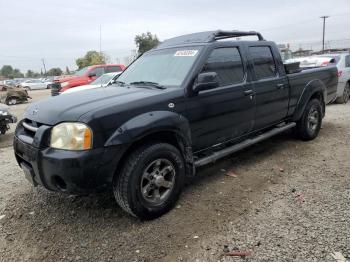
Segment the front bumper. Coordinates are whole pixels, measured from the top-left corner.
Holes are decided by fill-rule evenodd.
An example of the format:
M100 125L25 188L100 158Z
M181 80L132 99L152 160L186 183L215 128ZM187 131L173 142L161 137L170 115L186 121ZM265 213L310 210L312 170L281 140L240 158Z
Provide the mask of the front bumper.
M83 151L72 151L60 150L47 147L45 148L37 148L23 141L15 135L14 140L14 149L16 158L18 163L28 176L28 169L30 172L34 186L41 185L50 190L70 193L75 194L85 194L103 191L111 187L113 177L118 161L118 152L121 152L116 148L102 148Z
M17 122L17 118L16 117L9 114L7 115L0 115L0 121L2 121L6 123L6 124L15 123Z

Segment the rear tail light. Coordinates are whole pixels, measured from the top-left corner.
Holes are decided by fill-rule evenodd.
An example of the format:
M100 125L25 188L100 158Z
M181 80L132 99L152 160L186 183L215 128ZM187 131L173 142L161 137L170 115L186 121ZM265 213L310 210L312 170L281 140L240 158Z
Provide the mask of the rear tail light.
M328 66L330 62L328 61L326 61L322 63L321 66Z
M342 71L338 71L337 74L338 77L341 77L342 73Z

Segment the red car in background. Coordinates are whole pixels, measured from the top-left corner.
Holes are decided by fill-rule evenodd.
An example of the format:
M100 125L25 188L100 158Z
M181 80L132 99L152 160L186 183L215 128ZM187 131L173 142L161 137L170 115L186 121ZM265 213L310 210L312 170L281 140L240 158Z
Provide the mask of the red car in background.
M94 65L83 68L77 71L74 75L70 76L66 76L66 77L55 80L55 84L52 85L53 90L52 95L56 95L69 89L79 86L88 84L103 74L113 72L119 72L125 70L125 66L121 64L103 64L101 65ZM54 88L57 84L58 86Z

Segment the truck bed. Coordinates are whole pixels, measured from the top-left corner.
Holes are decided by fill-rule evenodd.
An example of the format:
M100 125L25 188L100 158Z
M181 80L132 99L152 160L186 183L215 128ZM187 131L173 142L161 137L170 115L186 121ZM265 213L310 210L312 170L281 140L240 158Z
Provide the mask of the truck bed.
M286 74L290 85L290 105L289 110L293 113L296 107L302 91L308 83L315 79L321 81L325 84L327 91L327 95L326 102L327 104L334 101L336 98L338 77L337 76L337 68L332 66L333 67L328 67L309 69L305 69L298 73Z

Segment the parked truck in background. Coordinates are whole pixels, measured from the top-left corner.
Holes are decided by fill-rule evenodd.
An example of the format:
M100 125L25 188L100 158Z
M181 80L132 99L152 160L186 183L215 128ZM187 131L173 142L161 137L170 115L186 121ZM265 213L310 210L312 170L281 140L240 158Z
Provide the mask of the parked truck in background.
M195 178L196 168L208 164L239 150L290 129L302 140L313 140L318 136L325 113L325 104L336 91L338 77L336 67L328 67L306 70L291 70L283 64L278 48L274 42L266 41L258 32L222 31L218 30L181 36L164 41L156 48L144 54L128 67L111 86L47 99L32 105L27 109L24 118L17 126L14 139L15 156L26 177L34 186L41 185L50 190L78 194L107 190L113 191L116 201L129 214L145 219L155 218L170 210L175 205L186 180ZM257 35L259 41L229 41L229 38Z
M60 93L72 88L83 85L87 85L105 73L118 72L125 70L125 66L121 64L104 64L100 65L95 65L86 67L81 69L77 71L74 75L61 78L58 79L55 83L51 85L52 92L52 96L56 96Z

